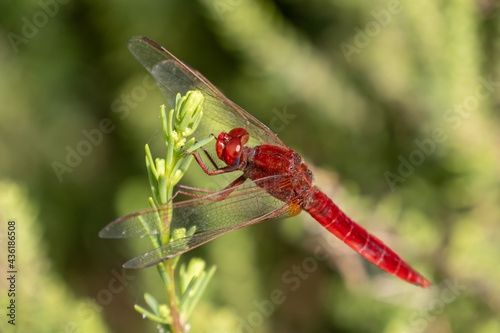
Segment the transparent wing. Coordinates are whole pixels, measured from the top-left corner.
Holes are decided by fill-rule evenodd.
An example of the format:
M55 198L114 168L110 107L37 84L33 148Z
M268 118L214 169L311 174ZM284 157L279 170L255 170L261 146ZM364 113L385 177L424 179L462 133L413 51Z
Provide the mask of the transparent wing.
M213 230L206 231L192 236L179 239L163 245L142 255L130 260L123 265L124 268L134 269L148 267L170 259L185 252L204 244L229 232L267 219L282 217L288 214L288 209L285 204L282 206L265 214L245 222L240 223L229 227Z
M278 188L290 186L289 178L277 175L263 178L254 182L248 182L241 185L199 198L174 203L171 209L166 205L152 209L145 209L113 221L100 231L99 236L103 238L125 238L144 237L157 234L171 234L175 229L184 228L188 231L195 227L195 234L228 228L234 229L253 222L271 218L280 218L288 216L296 205L287 204L271 196L259 184L272 184ZM291 198L289 202L293 202Z
M166 97L170 107L174 108L176 96L179 92L183 96L188 90L200 90L205 98L203 106L204 117L194 136L201 139L211 134L217 135L222 131L227 132L236 127L246 128L250 135L249 146L268 144L286 146L271 130L226 97L200 73L186 65L161 46L145 37L132 37L128 43L128 47L131 52L138 60L154 77L160 89Z

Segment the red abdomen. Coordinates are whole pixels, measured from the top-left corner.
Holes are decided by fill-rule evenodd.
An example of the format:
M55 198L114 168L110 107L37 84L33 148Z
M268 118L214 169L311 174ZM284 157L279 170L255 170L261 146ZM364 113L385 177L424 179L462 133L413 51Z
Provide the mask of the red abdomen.
M370 234L363 228L354 222L348 217L323 193L314 187L305 201L303 207L309 214L328 230L371 262L388 272L408 282L428 288L431 283L412 268L380 240L374 236Z

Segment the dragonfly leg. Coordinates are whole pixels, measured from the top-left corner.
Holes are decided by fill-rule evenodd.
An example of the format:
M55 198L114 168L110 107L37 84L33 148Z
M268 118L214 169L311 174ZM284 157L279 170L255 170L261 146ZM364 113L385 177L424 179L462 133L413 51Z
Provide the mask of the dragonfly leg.
M224 199L232 193L236 187L244 183L247 178L242 175L230 184L224 188L221 192L224 192L217 197L210 196L220 192L218 191L213 191L182 185L175 186L182 189L175 192L172 197L169 201L171 201L178 195L185 195L190 197L199 198L204 198L211 201L219 201ZM195 192L207 193L208 195L195 194L195 193L184 191L184 189Z
M211 156L209 155L207 151L202 148L201 148L206 154L209 159L216 169L216 170L213 171L209 170L205 163L202 159L198 151L190 152L183 150L183 152L194 157L196 161L205 173L210 176L215 175L231 172L238 170L238 166L228 166L221 168L218 167L215 163Z
M237 187L245 182L247 178L245 175L242 175L239 177L230 184L223 190L220 192L224 192L216 199L218 200L222 200L228 197Z
M205 153L208 158L212 164L216 169L219 169L216 163L213 159L211 155L202 147L201 148ZM214 136L213 134L210 135Z
M209 195L214 194L217 192L215 191L207 190L198 188L181 185L179 185L175 186L182 189L176 191L171 200L180 194L183 195L196 198L204 198L205 196L200 194L196 194L191 192L184 191L183 189L190 191L197 192L205 193Z
M168 201L169 202L173 201L174 197L175 199L178 194L189 196L189 197L202 198L206 196L196 194L182 190L183 189L195 192L198 192L210 194L214 194L217 192L215 191L207 190L188 186L182 185L176 185L176 187L181 188L181 190L177 190Z
M220 201L226 199L238 186L243 184L246 180L248 178L243 175L239 177L227 186L222 190L218 192L216 192L205 190L201 190L201 192L205 192L215 194L220 193L218 196L210 195L205 196L199 195L193 193L185 192L181 190L177 191L175 195L179 194L183 194L194 197L201 198L211 201ZM200 189L193 189L196 191L200 191Z
M204 189L196 188L197 187L192 187L184 185L176 185L178 188L190 191L197 192L212 194L216 193L217 191L208 190ZM183 194L185 194L190 195L181 190L178 190L183 192Z

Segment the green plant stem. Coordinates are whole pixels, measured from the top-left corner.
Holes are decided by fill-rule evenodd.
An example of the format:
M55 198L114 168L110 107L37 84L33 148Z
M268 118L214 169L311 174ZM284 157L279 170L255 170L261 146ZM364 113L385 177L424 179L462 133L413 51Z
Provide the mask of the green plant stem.
M172 321L172 333L181 333L184 331L180 316L178 309L178 305L176 292L175 287L175 261L168 260L158 265L162 267L166 274L167 280L165 284L166 290L166 294L169 305L171 311ZM167 210L167 221L171 221L172 215L172 210L171 208L172 204L171 200L173 193L173 186L168 181L166 190L167 200L168 200L166 204L169 206ZM168 232L166 235L162 236L162 243L165 244L169 242L171 238ZM169 166L167 164L166 168Z
M172 317L172 333L183 333L183 327L179 313L175 288L175 283L174 279L175 279L174 269L171 259L162 263L162 265L166 271L170 283L167 284L166 289L168 299Z

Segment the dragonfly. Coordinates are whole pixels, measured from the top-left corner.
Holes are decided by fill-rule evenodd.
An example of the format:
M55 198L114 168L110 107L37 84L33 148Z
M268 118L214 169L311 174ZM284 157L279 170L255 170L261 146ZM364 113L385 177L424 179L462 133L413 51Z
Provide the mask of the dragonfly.
M154 208L145 209L120 218L107 225L99 234L102 238L122 238L145 237L154 234L160 235L166 230L157 224L158 218L168 219L170 231L180 228L195 230L194 234L174 240L124 263L125 268L141 268L154 265L177 256L234 230L263 221L296 215L305 210L327 230L375 265L407 282L426 288L430 287L430 282L408 264L378 238L353 221L325 194L313 182L313 174L296 152L288 147L265 125L230 100L199 72L182 62L160 45L145 37L133 37L128 44L129 50L152 75L171 106L175 104L175 96L179 93L183 95L192 90L199 90L204 96L204 118L194 135L205 137L214 133L218 134L216 143L212 150L218 158L212 158L210 152L205 151L208 161L197 151L191 153L201 168L207 175L236 174L236 178L222 190L201 195L194 195L189 199Z

